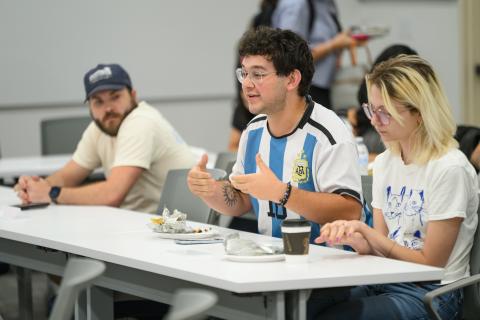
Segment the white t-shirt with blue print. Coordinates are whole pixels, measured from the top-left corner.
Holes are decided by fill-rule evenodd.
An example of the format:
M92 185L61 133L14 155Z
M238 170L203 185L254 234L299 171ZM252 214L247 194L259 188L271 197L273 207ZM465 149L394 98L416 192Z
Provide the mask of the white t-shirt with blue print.
M477 225L478 191L478 183L475 171L463 153L456 149L452 149L447 154L422 166L413 164L405 165L400 157L394 155L388 150L378 156L375 160L373 171L372 202L372 207L381 209L388 229L388 237L394 240L399 244L415 250L421 250L424 244L428 222L448 219L459 217L464 219L454 247L446 266L442 283L448 283L469 276L469 255Z
M358 158L356 146L351 133L346 127L341 119L333 112L310 100L303 117L294 131L287 135L279 137L272 136L268 130L267 117L263 115L259 115L254 118L242 134L236 163L233 168L232 176L258 172L255 157L258 152L262 159L281 181L286 182L290 181L293 186L307 191L333 193L351 196L361 202L361 183L358 165ZM258 229L261 234L277 237L281 237L281 222L285 219L297 219L302 217L301 212L294 212L274 202L261 200L250 197L253 209L258 221ZM311 243L319 234L319 224L312 223Z

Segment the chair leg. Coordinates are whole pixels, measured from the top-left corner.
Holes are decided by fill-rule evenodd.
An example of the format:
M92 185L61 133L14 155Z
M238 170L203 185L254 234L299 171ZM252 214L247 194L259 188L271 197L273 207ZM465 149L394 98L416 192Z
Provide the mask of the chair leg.
M87 294L86 304L87 310L87 314L90 314L91 320L114 319L114 314L113 291L109 289L93 286L86 290Z
M23 320L33 320L33 305L32 292L31 271L22 267L17 267L16 269L18 290L19 311L20 319Z

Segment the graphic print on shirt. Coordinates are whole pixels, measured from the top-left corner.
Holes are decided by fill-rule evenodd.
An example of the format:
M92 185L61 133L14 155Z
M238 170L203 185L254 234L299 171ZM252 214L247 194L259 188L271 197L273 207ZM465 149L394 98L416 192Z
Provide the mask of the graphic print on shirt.
M405 189L407 188L403 187L400 192L401 193L395 194L392 192L392 187L388 185L387 190L387 208L385 212L386 217L390 219L394 219L400 217L402 208L402 204L404 199L405 191Z
M395 193L391 186L387 186L387 191L386 208L385 206L384 214L389 230L389 238L397 241L407 247L414 249L421 249L423 244L425 225L425 213L424 202L425 204L424 190L414 189L407 190L407 186L403 186L399 192Z
M303 149L297 154L297 155L294 161L294 164L292 172L292 181L297 183L299 184L306 183L308 180L310 175L308 159Z

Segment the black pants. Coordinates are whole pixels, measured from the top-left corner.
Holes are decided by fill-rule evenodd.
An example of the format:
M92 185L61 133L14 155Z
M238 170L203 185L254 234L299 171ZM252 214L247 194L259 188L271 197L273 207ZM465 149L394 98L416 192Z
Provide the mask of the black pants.
M309 93L312 98L314 102L316 102L329 109L332 109L330 95L330 89L322 88L311 85Z

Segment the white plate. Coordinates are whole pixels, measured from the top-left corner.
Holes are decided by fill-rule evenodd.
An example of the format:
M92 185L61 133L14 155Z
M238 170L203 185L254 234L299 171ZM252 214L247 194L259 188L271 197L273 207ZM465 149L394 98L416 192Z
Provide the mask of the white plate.
M224 257L228 260L236 262L270 262L281 261L285 260L285 255L283 254L277 254L273 255L267 255L247 256L227 255Z
M206 232L196 233L169 233L159 232L154 230L158 235L160 238L167 239L189 240L202 239L211 238L219 235L215 230L210 230Z

